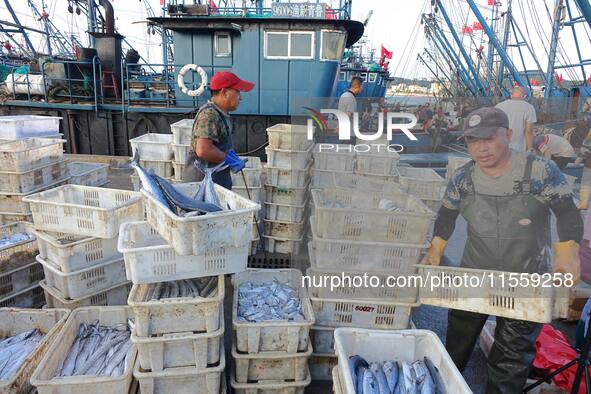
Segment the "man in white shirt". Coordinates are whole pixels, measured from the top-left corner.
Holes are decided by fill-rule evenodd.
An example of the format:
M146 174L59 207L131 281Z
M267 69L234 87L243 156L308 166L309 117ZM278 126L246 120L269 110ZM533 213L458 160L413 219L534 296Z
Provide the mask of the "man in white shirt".
M553 134L542 134L544 135L539 135L534 138L534 148L543 155L546 159L554 161L562 171L568 163L575 161L576 154L570 143L563 137Z
M524 152L531 151L535 148L533 143L534 135L534 125L536 121L536 115L535 108L525 100L526 95L524 89L520 87L515 87L512 91L511 98L496 105L496 107L505 112L509 119L509 126L512 131L512 137L510 143L510 148L517 151Z
M353 115L357 110L357 102L356 98L363 90L363 79L358 76L354 76L351 80L349 89L341 94L338 104L338 110L346 113L349 119L353 122ZM347 141L339 141L339 143L344 144L355 144L355 138L352 131L351 134L351 139ZM363 120L360 116L359 121Z

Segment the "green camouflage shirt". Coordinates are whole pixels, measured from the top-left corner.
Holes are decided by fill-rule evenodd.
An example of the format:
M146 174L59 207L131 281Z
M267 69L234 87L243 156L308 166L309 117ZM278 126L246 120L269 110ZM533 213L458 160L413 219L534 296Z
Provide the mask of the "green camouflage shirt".
M550 206L556 200L573 197L572 187L568 185L563 174L554 163L536 155L532 164L531 183L531 194L541 202ZM523 178L527 154L520 152L512 151L511 167L509 171L497 178L488 177L476 165L472 176L475 187L478 193L486 195L501 196L511 195L516 193ZM447 209L459 210L461 200L468 194L465 166L459 168L452 176L448 183L442 203Z
M197 115L193 123L191 143L191 148L194 153L195 149L194 144L197 138L206 138L218 143L224 143L228 135L228 131L224 122L217 111L213 108L206 108ZM230 125L230 118L221 109L217 108L226 118L227 124ZM210 102L214 106L216 105Z

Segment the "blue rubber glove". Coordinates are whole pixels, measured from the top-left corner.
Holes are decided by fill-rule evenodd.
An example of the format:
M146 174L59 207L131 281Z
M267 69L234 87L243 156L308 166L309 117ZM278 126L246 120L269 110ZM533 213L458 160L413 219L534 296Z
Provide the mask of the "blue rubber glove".
M225 160L224 158L224 163L228 165L230 168L232 172L237 173L241 171L245 166L245 162L241 159L238 156L234 150L230 150L227 154Z

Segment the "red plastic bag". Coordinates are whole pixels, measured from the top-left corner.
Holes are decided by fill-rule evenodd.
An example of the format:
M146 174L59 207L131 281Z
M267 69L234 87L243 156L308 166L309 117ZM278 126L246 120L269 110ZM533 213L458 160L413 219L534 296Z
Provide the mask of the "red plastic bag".
M544 324L535 344L536 346L536 356L533 363L533 368L548 373L552 372L571 361L577 357L577 353L570 345L569 341L562 332L554 328L550 325ZM559 387L570 392L576 375L577 366L576 364L553 378L554 383ZM585 394L586 390L584 374L578 393Z

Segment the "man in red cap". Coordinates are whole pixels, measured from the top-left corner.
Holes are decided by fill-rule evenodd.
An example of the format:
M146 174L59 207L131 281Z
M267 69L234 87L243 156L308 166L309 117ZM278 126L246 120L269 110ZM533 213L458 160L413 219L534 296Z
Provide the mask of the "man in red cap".
M248 92L254 87L253 83L242 80L232 72L223 71L215 73L210 82L211 99L198 110L193 126L191 146L191 153L185 169L193 171L193 162L196 158L207 166L212 167L223 162L228 165L228 168L213 174L213 182L231 190L232 184L230 171L239 172L244 168L244 161L238 157L233 148L232 135L232 126L229 112L236 110L241 102L241 92ZM186 172L184 178L190 177Z

